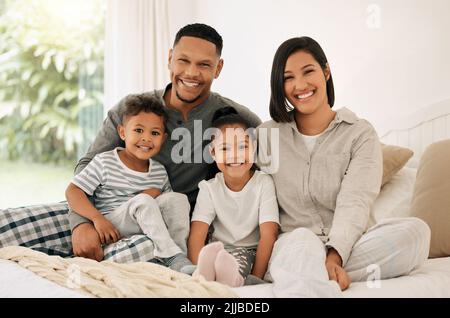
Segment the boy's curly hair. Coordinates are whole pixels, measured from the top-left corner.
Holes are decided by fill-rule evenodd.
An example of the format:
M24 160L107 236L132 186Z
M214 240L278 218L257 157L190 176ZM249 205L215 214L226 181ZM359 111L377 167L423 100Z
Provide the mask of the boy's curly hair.
M140 113L140 112L153 113L163 118L164 126L167 131L167 124L168 116L164 105L152 95L147 94L135 94L127 96L124 101L124 105L120 114L121 119L123 124L127 117L134 116Z

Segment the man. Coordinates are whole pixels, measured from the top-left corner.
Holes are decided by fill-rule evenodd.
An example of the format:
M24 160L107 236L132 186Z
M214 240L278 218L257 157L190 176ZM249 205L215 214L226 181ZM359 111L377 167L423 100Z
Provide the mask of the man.
M172 134L172 138L168 138L160 152L155 158L166 167L173 190L187 195L192 209L194 205L198 191L198 183L206 177L208 172L208 164L203 157L203 148L209 143L201 137L207 128L211 127L213 114L217 109L227 106L232 106L255 127L261 123L260 119L247 108L217 94L210 91L212 83L219 76L223 66L223 59L221 59L222 44L222 38L212 27L202 24L191 24L180 29L176 35L173 47L169 52L169 67L171 83L164 89L146 93L159 99L166 107L168 114L167 128ZM74 212L69 211L69 220L72 231L72 241L74 255L95 259L99 261L103 259L103 252L97 233L91 223ZM110 110L101 130L86 154L78 163L75 172L79 173L96 154L113 149L124 144L117 134L117 126L121 123L120 116L123 105L123 100Z

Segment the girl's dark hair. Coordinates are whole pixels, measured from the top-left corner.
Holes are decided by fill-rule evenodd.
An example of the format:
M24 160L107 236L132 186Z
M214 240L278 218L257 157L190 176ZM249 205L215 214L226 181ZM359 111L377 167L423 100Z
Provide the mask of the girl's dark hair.
M230 106L226 106L217 110L214 114L212 120L212 127L219 129L227 125L239 124L243 126L244 130L245 130L249 129L251 139L257 140L254 134L254 128L246 119L239 115L235 108ZM205 179L208 180L214 178L216 174L221 171L218 168L216 163L211 163L213 164L209 164L208 171L207 175ZM257 166L253 163L252 170L257 170Z
M167 122L168 116L166 111L164 105L153 96L145 93L143 94L137 94L129 95L124 99L123 106L124 104L121 114L122 124L128 116L135 116L141 112L153 113L163 118L164 127L167 131Z
M314 39L304 36L306 37L300 37L292 38L282 43L276 52L273 62L271 74L271 90L270 107L269 107L271 118L277 122L288 122L292 121L292 112L287 110L287 104L284 89L284 72L287 60L291 55L299 51L304 51L312 55L324 71L328 62L325 54L322 48ZM326 85L327 96L330 107L333 107L335 99L334 86L331 73Z
M237 113L234 107L228 106L218 109L214 114L212 120L212 127L216 128L220 128L226 125L239 124L243 126L245 130L252 127L248 120L247 120Z

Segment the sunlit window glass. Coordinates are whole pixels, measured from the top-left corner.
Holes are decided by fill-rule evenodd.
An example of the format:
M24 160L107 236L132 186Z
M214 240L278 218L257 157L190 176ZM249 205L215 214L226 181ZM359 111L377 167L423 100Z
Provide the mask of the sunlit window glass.
M80 155L84 154L99 128L103 117L103 73L105 0L0 0L0 190L0 208L15 207L64 200L64 190L71 178L75 164Z

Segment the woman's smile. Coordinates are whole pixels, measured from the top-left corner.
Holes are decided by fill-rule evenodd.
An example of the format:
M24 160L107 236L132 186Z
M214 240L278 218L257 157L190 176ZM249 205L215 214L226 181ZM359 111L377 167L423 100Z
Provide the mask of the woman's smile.
M314 95L316 90L311 90L305 93L297 94L294 95L295 99L302 103L307 102L312 99L312 98Z

